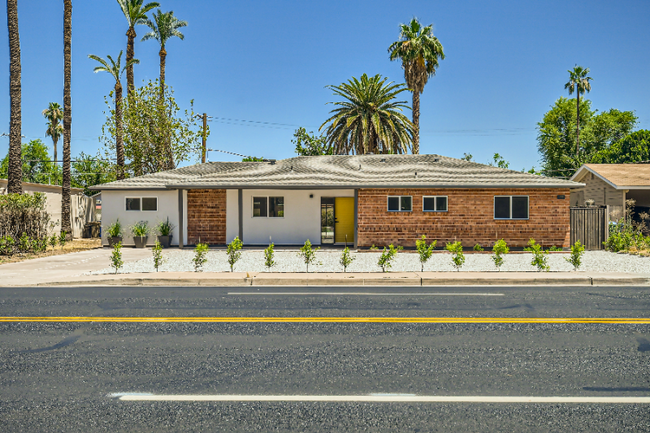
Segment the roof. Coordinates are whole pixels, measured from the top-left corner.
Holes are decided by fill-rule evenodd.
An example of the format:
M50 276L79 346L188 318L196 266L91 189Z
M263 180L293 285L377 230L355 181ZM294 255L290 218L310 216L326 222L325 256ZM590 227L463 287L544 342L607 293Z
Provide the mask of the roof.
M43 191L56 193L57 192L61 193L63 187L58 185L45 184L26 182L22 182L23 189L29 191L35 191L39 192ZM84 192L84 188L71 188L71 194L79 194ZM8 184L8 179L0 179L0 188L5 189Z
M582 180L587 173L592 173L606 182L616 189L650 189L650 164L644 163L629 163L627 164L585 164L572 176L571 180L576 181Z
M308 188L313 189L336 188L444 188L578 188L585 185L566 180L535 175L437 155L334 155L325 156L296 157L274 162L210 162L118 181L92 187L96 190L206 188L270 188L291 189Z

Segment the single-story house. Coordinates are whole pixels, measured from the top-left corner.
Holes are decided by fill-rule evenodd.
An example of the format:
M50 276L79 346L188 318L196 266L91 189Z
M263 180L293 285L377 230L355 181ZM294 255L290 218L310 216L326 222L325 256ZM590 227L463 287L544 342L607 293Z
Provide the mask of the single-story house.
M650 209L650 163L630 163L626 164L584 164L569 180L585 184L584 188L575 191L571 200L571 206L585 206L587 200L593 200L595 206L606 206L611 209L612 219L617 219L621 217L626 201L630 199L635 200L637 209L642 211Z
M92 187L101 192L103 230L118 218L124 227L145 219L152 226L168 218L175 226L172 243L181 247L201 242L217 245L226 244L237 236L247 245L301 245L308 239L315 245L346 244L361 248L392 244L412 247L422 235L441 244L460 240L467 248L476 245L491 246L497 239L505 239L512 247L524 247L531 237L546 246L568 247L569 243L571 190L585 186L577 182L534 175L436 155L337 155L331 156L296 157L278 161L252 162L210 162L113 182ZM126 245L134 243L127 232L122 242Z
M50 214L51 220L54 224L49 231L51 233L59 233L61 229L61 211L62 187L57 185L42 184L26 182L22 182L22 188L25 193L30 193L39 192L45 194L46 198L46 211ZM73 238L81 238L85 224L94 220L94 213L92 207L92 200L84 194L84 190L79 188L71 188L71 220L72 234ZM0 179L0 194L7 194L8 184L8 179Z

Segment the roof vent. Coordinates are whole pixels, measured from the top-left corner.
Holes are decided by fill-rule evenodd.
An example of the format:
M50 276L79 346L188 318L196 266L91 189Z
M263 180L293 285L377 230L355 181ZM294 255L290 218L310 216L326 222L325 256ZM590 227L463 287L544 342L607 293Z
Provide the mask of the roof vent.
M270 159L267 161L271 164L269 165L275 165L276 161L275 159Z
M434 157L433 162L439 162L439 158L435 158Z

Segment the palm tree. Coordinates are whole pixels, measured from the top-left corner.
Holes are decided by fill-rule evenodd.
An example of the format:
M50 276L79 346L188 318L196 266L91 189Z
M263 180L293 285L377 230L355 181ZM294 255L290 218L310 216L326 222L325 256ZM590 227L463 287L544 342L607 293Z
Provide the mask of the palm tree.
M46 135L51 137L53 141L53 158L56 164L57 160L57 145L58 141L63 134L64 129L62 124L60 122L63 117L63 112L60 105L54 102L50 102L47 109L43 110L42 114L48 121L47 126Z
M146 14L153 9L160 6L158 2L150 2L143 6L143 0L117 0L128 23L129 27L126 34L127 38L127 51L126 55L127 73L127 88L129 93L135 89L134 85L133 64L129 62L134 59L134 41L137 35L134 28L137 25L145 24L147 19Z
M7 18L9 38L10 68L10 120L9 143L8 186L8 193L22 194L22 166L21 155L22 151L21 140L21 70L20 43L18 21L17 0L7 0Z
M409 89L413 93L412 100L412 115L415 132L413 143L413 154L419 154L419 128L420 106L420 95L423 91L429 77L434 76L439 65L439 59L445 59L443 47L437 38L433 34L431 25L423 28L417 19L413 18L408 25L400 24L400 40L392 43L388 49L391 61L401 59L404 72L405 80Z
M406 153L411 146L415 128L411 122L402 112L402 108L409 108L405 101L396 101L395 96L408 89L402 84L385 83L387 79L378 74L372 77L363 74L360 79L354 77L338 86L328 86L334 94L344 98L344 101L330 103L339 107L331 111L332 116L323 123L319 129L330 123L326 130L326 142L335 154Z
M573 70L567 70L570 74L570 80L565 84L564 88L569 90L569 96L576 92L577 110L577 131L576 154L576 158L579 153L579 134L580 130L579 125L579 117L580 113L579 106L580 95L591 91L591 86L590 82L593 78L586 76L590 71L588 67L584 69L580 66L576 65Z
M187 21L182 21L175 17L172 11L164 13L159 10L153 16L153 21L146 19L144 23L152 30L143 36L142 41L153 39L157 40L160 45L159 58L160 56L160 75L161 97L164 95L166 58L167 54L165 47L167 42L170 38L175 36L182 40L184 39L184 35L177 29L187 26Z
M106 55L111 65L105 60L95 55L89 55L88 57L102 64L94 68L95 73L102 71L110 73L115 80L115 114L116 136L116 149L118 170L117 177L118 180L124 179L125 154L124 150L123 137L122 112L122 87L120 78L124 71L130 66L140 62L136 58L127 62L123 69L121 66L121 56L124 51L120 51L116 63L110 55Z
M71 212L71 122L71 47L72 25L72 0L64 0L64 86L63 109L63 153L62 176L62 201L61 230L66 232L68 238L72 239Z

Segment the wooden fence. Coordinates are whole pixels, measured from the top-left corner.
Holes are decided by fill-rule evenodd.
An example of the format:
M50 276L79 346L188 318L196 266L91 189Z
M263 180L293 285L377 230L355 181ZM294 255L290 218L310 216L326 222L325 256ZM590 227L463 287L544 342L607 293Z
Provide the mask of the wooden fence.
M607 240L608 236L609 217L607 208L593 207L586 208L582 207L572 207L570 210L570 219L571 231L570 236L572 245L578 240L584 245L587 250L599 250L604 248L603 243Z

